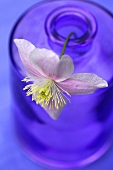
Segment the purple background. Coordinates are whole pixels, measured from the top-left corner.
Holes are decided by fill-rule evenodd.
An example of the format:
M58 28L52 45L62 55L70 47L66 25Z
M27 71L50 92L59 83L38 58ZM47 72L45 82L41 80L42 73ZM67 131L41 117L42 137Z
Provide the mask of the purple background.
M21 148L18 143L14 133L14 131L12 119L11 102L10 86L9 84L10 80L9 67L10 67L9 60L9 55L8 46L10 33L13 26L15 22L22 13L29 7L37 2L39 2L39 0L31 0L33 1L27 0L22 1L16 0L0 0L0 53L1 51L0 57L1 61L0 62L0 170L47 170L47 168L42 167L34 163L28 158L24 155ZM107 152L104 156L94 163L86 167L82 168L76 168L76 170L113 170L113 145ZM113 1L111 0L92 0L104 6L112 12L113 10Z

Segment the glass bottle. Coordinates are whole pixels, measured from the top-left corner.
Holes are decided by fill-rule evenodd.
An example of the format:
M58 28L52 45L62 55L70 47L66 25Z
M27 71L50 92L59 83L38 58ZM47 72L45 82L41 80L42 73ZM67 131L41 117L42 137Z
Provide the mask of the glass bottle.
M112 49L113 41L113 29L109 26L113 24L113 17L111 13L102 7L94 3L80 0L57 0L53 1L47 1L35 5L24 13L17 22L13 29L10 40L11 71L11 76L13 100L12 106L13 106L15 121L15 128L20 142L26 152L36 161L55 168L69 168L81 166L88 164L98 159L109 147L111 142L113 126L112 122L113 120L113 109L112 105L113 97L113 89L112 85L113 79L113 47ZM31 101L31 96L27 97L23 88L26 84L21 81L27 74L21 61L16 47L13 41L14 38L22 38L31 41L37 48L48 48L60 55L64 43L67 36L70 32L74 32L77 37L72 37L68 45L65 53L72 57L75 67L74 73L83 72L95 73L106 80L109 84L108 88L97 90L94 94L88 95L77 95L71 97L71 104L66 105L57 121L51 119L47 113L43 109L40 105L37 105Z

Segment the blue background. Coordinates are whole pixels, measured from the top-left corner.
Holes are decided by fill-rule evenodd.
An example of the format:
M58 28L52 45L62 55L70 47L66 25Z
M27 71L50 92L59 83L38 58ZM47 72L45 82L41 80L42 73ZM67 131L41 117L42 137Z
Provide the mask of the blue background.
M8 45L10 33L13 26L15 22L22 13L28 8L32 5L40 1L38 0L31 0L33 1L27 0L0 0L0 170L47 170L47 168L43 167L40 166L31 161L23 152L17 141L16 136L15 138L13 123L12 119L11 102L10 81L10 75L11 77L9 70L10 65L9 62L9 56ZM83 168L78 168L75 170L113 170L113 146L111 146L111 147L104 156L102 156L99 160L88 166ZM111 0L92 0L102 5L108 9L112 12L113 12L113 1Z

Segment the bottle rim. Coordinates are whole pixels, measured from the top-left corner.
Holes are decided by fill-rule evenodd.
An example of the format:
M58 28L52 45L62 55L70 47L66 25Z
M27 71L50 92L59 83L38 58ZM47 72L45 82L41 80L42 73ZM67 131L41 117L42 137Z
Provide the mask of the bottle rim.
M45 30L47 34L49 39L54 42L58 44L63 46L64 43L66 39L63 35L58 32L58 30L61 26L61 28L68 26L67 27L72 25L73 26L74 24L74 27L82 30L82 35L80 36L76 34L79 34L75 32L76 35L77 36L72 39L71 38L69 45L67 46L86 46L93 40L96 35L97 31L97 23L95 17L89 12L76 6L75 7L71 6L62 6L64 7L56 8L58 9L52 11L47 17L47 19L45 23ZM72 21L74 23L71 23L71 19ZM69 31L68 35L70 33Z

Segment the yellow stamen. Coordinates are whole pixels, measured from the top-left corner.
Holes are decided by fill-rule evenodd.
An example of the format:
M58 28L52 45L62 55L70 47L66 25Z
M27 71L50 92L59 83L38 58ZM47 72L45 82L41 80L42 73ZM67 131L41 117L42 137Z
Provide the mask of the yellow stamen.
M35 100L37 104L41 104L42 108L43 107L49 106L49 109L55 109L53 108L59 109L59 107L63 107L66 103L67 101L66 99L70 100L61 92L64 92L69 95L67 91L65 91L58 86L57 85L54 80L47 79L44 81L39 83L35 83L31 84L25 86L23 90L29 90L26 93L27 97L28 96L32 95L32 100ZM31 81L30 78L31 77L27 77L22 80L23 81L27 82Z

